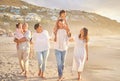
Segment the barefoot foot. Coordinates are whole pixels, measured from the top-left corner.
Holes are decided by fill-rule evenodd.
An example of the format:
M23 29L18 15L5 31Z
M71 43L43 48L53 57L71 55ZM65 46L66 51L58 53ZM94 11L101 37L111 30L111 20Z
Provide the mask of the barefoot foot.
M60 81L64 80L64 77L58 77L60 78L56 81Z

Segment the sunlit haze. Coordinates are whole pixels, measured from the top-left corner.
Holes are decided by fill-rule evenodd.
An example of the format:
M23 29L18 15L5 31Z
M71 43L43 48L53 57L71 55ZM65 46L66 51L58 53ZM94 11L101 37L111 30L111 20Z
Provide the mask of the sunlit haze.
M71 0L22 0L32 4L39 6L50 8L55 9L53 8L62 9L79 10L82 10L92 12L94 12L103 16L109 17L110 18L114 20L116 20L120 22L120 8L119 3L120 5L120 0L73 0L75 1Z

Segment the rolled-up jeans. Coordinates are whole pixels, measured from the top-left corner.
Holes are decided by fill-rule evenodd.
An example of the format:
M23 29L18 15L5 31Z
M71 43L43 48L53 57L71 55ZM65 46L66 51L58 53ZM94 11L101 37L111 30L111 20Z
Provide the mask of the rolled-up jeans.
M65 63L66 49L65 51L55 50L56 59L57 63L58 72L58 76L61 77L63 76L63 72Z
M38 65L39 71L40 69L43 73L44 72L46 68L46 64L49 52L48 50L44 50L46 51L42 51L36 52L38 60Z

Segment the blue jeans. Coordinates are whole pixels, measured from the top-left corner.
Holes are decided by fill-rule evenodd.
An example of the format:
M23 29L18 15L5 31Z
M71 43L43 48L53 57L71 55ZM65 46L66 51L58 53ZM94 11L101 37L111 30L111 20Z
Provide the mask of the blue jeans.
M35 52L37 53L38 63L39 71L40 69L43 73L45 71L46 65L48 54L48 50L44 50L46 51Z
M55 50L55 52L57 63L58 72L58 76L61 77L63 76L63 72L64 68L65 60L66 51L63 51Z

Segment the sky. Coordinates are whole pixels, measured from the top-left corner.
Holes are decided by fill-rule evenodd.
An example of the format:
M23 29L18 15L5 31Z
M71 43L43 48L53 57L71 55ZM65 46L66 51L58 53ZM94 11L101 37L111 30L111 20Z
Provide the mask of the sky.
M55 9L53 8L62 9L66 9L77 10L81 10L85 11L92 12L99 14L103 16L105 16L114 20L118 20L116 21L120 22L120 0L23 0L21 1L25 1L32 4L39 6L50 8Z

